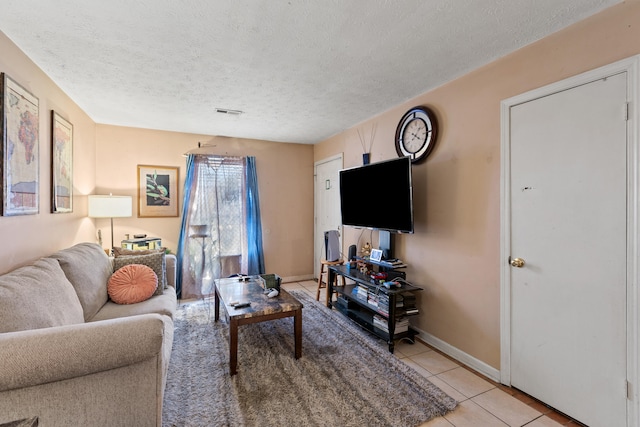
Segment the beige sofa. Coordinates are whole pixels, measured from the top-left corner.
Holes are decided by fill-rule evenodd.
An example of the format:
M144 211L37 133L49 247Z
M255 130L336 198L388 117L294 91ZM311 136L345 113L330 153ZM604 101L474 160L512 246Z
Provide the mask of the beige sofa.
M97 244L82 243L0 276L0 424L38 416L39 426L161 426L162 403L173 338L173 318L177 304L175 288L175 256L166 255L167 287L162 294L136 304L118 305L108 299L107 283L112 271L113 262Z

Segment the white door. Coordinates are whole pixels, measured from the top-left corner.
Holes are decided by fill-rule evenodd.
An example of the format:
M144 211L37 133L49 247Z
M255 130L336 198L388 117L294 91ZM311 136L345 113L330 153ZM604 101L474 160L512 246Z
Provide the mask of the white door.
M340 200L339 185L339 172L343 167L343 161L342 154L338 156L323 160L315 164L315 200L314 204L315 214L314 255L314 277L318 278L320 261L325 257L324 250L324 232L330 230L339 230L340 234L340 247L342 247L341 230Z
M626 425L626 391L627 189L627 139L626 130L627 74L622 73L510 107L510 142L511 260L521 258L525 265L511 267L511 385L592 427Z

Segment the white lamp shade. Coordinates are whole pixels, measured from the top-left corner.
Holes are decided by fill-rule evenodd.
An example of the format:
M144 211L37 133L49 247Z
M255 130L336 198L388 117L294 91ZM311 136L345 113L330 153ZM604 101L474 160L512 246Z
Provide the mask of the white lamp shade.
M132 217L132 196L96 195L88 195L88 216L94 218L107 218L128 217Z

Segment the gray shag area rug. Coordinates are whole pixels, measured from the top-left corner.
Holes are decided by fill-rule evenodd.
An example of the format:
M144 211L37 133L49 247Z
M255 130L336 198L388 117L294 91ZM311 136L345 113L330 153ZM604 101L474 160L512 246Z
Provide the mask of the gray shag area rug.
M221 321L214 322L213 300L190 303L180 306L175 319L175 335L164 400L163 426L402 426L416 426L455 408L458 403L389 352L386 343L365 332L338 312L330 310L301 291L290 291L304 305L303 319L302 358L294 359L293 317L239 327L238 350L238 374L229 376L228 327L221 308Z

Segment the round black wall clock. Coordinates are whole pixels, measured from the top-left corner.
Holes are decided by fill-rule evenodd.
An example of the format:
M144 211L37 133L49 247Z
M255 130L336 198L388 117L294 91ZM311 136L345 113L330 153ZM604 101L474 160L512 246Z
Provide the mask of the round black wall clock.
M407 156L411 157L412 163L416 163L426 158L430 153L435 145L437 134L437 123L434 114L428 107L418 106L412 108L404 114L399 123L396 131L395 140L396 149L398 156L403 157Z

